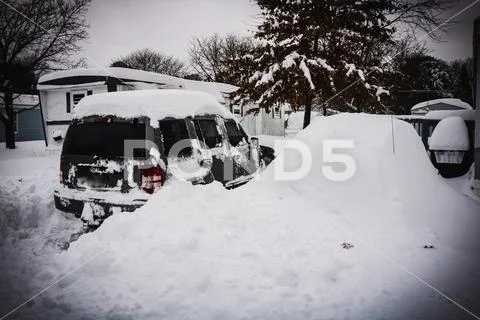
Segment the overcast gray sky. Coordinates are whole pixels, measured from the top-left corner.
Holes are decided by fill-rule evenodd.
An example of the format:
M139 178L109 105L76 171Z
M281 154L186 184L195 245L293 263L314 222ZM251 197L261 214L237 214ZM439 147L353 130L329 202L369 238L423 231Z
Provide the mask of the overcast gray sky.
M84 54L89 58L88 62L91 67L106 66L115 58L129 53L136 49L148 47L177 57L188 63L187 49L189 41L195 36L205 37L216 33L222 34L233 33L247 35L255 29L255 25L259 23L259 10L251 0L93 0L88 15L88 19L90 23L90 40L85 46ZM429 40L429 46L432 50L432 55L448 60L467 57L472 55L472 46L473 20L476 16L480 16L480 0L476 5L456 19L458 23L451 27L443 43L434 43ZM454 7L444 14L447 18L451 16L473 2L473 0L452 1Z
M231 33L248 35L250 31L255 30L255 25L259 21L256 17L259 11L255 4L249 0L93 0L88 15L90 26L90 43L85 46L85 55L101 65L108 65L112 59L129 53L136 49L148 47L170 54L187 61L187 50L189 41L195 36L205 37L216 33L222 34ZM90 60L89 64L93 66Z

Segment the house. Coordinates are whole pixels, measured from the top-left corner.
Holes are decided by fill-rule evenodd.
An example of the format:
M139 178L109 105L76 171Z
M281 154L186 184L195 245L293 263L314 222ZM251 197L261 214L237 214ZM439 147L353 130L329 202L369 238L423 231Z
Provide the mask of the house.
M73 111L80 100L86 96L94 94L118 91L149 89L183 89L206 92L216 97L218 102L231 110L229 94L237 88L227 84L187 80L171 76L150 72L132 69L110 67L98 69L83 69L60 71L42 76L39 80L37 86L39 93L43 118L41 122L45 130L46 143L48 148L57 149L61 147L65 133L72 118Z
M426 101L417 104L411 108L411 115L426 115L429 111L450 110L472 110L472 107L467 103L459 99L453 98L445 98L441 99L438 99Z
M43 140L45 138L42 123L41 111L39 105L38 95L18 94L14 94L13 106L15 113L15 140L18 141ZM5 142L5 130L3 122L0 122L0 142ZM5 113L5 108L3 99L0 98L0 112Z
M183 82L182 88L189 90L195 91L199 91L208 93L214 96L220 104L224 106L230 110L234 114L238 115L239 105L233 105L230 98L231 93L235 92L238 88L238 87L228 84L214 82L210 82L190 80L181 79Z

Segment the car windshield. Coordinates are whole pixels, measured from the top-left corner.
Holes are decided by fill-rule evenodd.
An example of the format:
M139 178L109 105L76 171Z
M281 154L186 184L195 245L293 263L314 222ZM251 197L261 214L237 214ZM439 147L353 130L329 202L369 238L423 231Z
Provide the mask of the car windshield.
M66 135L63 147L63 153L70 155L82 155L106 157L124 157L124 140L145 140L145 123L139 123L138 121L116 120L108 119L104 121L100 118L95 121L75 123L70 126Z

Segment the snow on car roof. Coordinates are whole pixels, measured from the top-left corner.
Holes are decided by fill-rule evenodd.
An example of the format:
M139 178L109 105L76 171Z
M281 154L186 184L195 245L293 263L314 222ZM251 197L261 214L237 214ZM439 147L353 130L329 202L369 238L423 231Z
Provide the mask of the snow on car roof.
M442 103L454 106L459 108L468 110L472 110L472 107L467 103L459 99L455 98L444 98L440 99L436 99L422 102L415 105L411 108L411 110L415 110L423 108L427 106Z
M219 115L225 118L229 118L234 119L233 114L224 107L218 103L214 96L203 92L183 90L170 90L166 89L162 90L139 90L107 93L88 96L81 100L74 110L74 119L95 115L112 115L127 119L144 116L149 118L153 127L159 126L157 121L168 117L181 118L198 115L213 114Z

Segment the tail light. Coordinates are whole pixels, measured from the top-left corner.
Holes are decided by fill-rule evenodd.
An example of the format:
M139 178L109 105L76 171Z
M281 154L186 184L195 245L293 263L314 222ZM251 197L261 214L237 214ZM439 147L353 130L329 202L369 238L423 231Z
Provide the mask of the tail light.
M147 169L141 169L141 175L142 181L141 188L146 192L150 194L152 194L159 188L163 185L164 181L164 171L158 166L154 166L156 167L145 168Z

